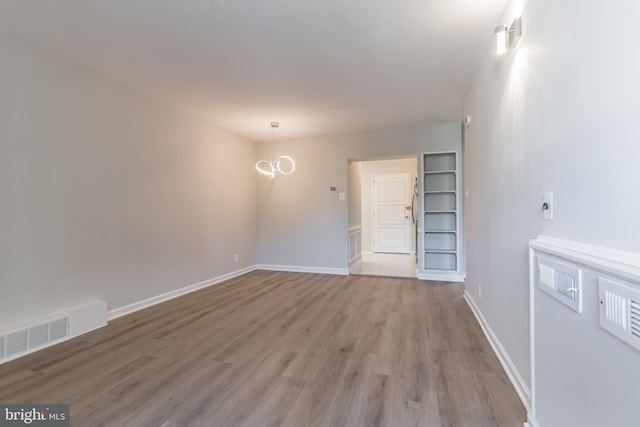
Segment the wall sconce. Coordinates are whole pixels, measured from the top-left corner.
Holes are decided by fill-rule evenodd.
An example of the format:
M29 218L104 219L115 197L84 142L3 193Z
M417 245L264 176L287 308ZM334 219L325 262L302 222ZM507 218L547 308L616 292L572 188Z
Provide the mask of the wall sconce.
M283 175L288 175L294 172L296 166L294 160L290 156L282 155L274 159L272 155L271 161L263 160L256 162L255 167L258 172L268 176L274 178L277 172ZM279 126L279 122L271 122L270 125L273 130L273 142L274 148L276 141L276 130Z
M513 22L510 27L504 25L500 25L496 27L494 32L496 39L496 48L497 54L501 55L505 53L507 49L515 45L521 36L522 29L521 22L521 18L516 18Z

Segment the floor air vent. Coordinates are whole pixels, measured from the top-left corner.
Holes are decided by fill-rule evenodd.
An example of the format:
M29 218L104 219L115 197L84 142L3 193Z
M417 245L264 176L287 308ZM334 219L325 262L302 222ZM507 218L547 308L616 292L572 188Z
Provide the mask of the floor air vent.
M640 351L640 289L605 278L601 277L598 279L599 287L599 300L600 306L599 319L601 327L635 348Z

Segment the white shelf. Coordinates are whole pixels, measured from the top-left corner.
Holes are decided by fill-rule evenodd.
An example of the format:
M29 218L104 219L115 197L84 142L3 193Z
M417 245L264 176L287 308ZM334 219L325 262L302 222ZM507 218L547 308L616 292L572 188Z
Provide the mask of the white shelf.
M425 170L424 175L443 174L454 174L457 172L454 170L448 170L444 171L426 171Z
M459 205L458 178L458 152L439 152L437 153L422 153L421 166L422 177L421 188L423 195L422 204L423 232L420 243L421 247L422 259L420 263L420 272L424 277L431 273L459 275L459 236L458 229L460 225L458 210Z

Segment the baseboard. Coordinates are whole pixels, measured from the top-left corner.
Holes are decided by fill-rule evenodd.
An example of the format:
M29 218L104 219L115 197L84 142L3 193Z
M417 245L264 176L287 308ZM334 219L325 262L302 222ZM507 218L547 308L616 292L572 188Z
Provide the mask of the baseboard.
M465 274L447 273L431 273L417 272L417 278L421 280L436 281L440 281L458 283L463 283L465 280Z
M509 378L528 413L531 412L530 398L530 393L529 389L511 360L474 301L470 294L465 289L464 296L465 300L478 321L485 335ZM530 426L533 427L538 425L536 423Z
M293 272L314 273L321 274L344 275L349 275L349 269L347 268L314 267L304 266L275 265L258 264L255 269L260 270L278 271Z
M362 258L361 255L358 255L358 256L350 260L349 261L349 266L350 268L362 262Z
M528 413L527 416L527 422L524 423L524 427L540 427L540 426L536 420L534 419L530 413Z
M127 315L140 310L187 294L225 281L242 275L250 272L256 270L256 266L252 266L238 270L204 281L149 298L124 306L109 310L107 319L110 321L122 316Z

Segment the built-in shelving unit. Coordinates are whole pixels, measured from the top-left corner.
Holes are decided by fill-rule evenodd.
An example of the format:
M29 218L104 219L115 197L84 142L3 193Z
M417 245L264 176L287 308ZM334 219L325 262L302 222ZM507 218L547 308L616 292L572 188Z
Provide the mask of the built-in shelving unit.
M450 152L422 153L422 172L422 223L420 228L422 257L420 264L420 277L431 280L460 281L465 280L460 271L460 226L458 162L458 152Z

